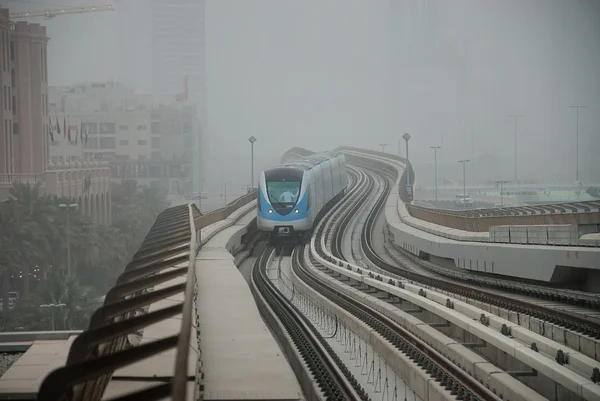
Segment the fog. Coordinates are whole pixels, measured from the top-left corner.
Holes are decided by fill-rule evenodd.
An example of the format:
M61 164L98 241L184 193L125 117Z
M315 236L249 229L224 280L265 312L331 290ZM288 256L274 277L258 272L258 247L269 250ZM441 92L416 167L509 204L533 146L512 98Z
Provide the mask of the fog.
M205 93L195 93L205 101L205 185L218 192L222 181L237 189L250 181L250 134L255 136L256 171L277 163L284 151L295 145L314 150L327 150L344 144L381 150L380 143L387 143L386 151L397 153L400 136L407 131L412 137L409 150L419 181L425 186L433 183L433 145L443 145L439 158L441 177L462 181L462 169L457 160L474 156L476 180L514 179L514 142L512 114L518 114L518 179L525 180L572 182L575 178L575 111L570 105L588 105L580 111L579 125L580 179L585 183L600 182L600 3L596 0L472 0L468 1L422 0L409 1L389 0L304 0L207 0L205 14L205 44ZM56 18L40 22L48 26L50 85L67 85L84 81L121 80L141 93L152 93L151 0L122 0L113 3L118 11ZM97 3L71 0L45 1L9 1L11 11Z

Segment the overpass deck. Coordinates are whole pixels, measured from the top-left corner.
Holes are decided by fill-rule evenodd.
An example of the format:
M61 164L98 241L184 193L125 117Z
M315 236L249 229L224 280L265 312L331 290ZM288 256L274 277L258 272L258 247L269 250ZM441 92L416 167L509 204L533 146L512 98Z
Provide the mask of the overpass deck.
M240 273L230 252L256 214L253 209L232 226L216 234L198 253L196 266L198 298L197 300L198 322L202 352L204 400L226 399L231 400L265 400L269 399L286 400L295 400L302 399L302 393L295 375L275 339L262 319L248 285Z

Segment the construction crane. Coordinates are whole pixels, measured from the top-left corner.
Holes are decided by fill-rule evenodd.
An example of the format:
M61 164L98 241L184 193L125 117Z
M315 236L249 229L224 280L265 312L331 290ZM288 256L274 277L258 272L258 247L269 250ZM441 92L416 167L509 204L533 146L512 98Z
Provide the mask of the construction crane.
M114 7L111 5L101 5L103 6L98 6L76 7L57 9L42 11L24 12L14 13L10 13L10 19L23 19L40 17L44 17L45 19L49 19L53 18L58 15L75 14L91 12L110 11L114 11Z

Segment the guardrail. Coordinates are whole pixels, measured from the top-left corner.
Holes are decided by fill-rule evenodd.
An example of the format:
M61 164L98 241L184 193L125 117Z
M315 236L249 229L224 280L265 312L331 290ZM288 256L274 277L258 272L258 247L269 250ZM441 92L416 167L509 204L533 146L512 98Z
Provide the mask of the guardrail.
M414 184L416 179L416 175L411 163L402 157L387 153L352 147L343 146L336 149L336 150L341 152L348 151L356 152L399 161L406 166L399 181L398 192L400 198L404 203L408 203L412 202L414 192L414 188L413 189L413 193L409 193L408 187L414 187ZM410 182L406 182L408 177L410 177ZM387 165L384 168L389 169ZM389 171L395 171L395 168Z
M258 191L254 190L241 197L236 199L224 207L212 211L205 214L199 214L195 219L195 226L197 230L199 230L226 218L234 211L247 204L253 200L257 198L257 192Z
M496 209L484 209L469 211L452 211L433 209L412 204L406 204L407 211L415 218L435 224L464 231L477 232L487 232L491 227L507 225L591 225L600 224L600 202L592 201L567 204L541 205L525 207L516 207Z
M160 213L136 254L106 296L103 306L94 313L87 329L75 339L71 346L65 366L51 372L42 382L37 399L41 401L69 400L76 401L100 401L111 378L116 370L147 359L170 349L176 349L173 377L148 378L154 385L129 394L123 400L157 400L167 398L177 401L185 401L188 389L188 382L196 379L188 377L188 360L195 305L195 258L200 245L200 229L228 217L234 211L256 198L256 190L235 200L225 207L203 215L191 204L172 207ZM138 334L146 327L181 314L181 329L178 334L161 339L136 345L129 340L129 335ZM184 302L148 313L150 305L177 294L184 293ZM156 290L155 286L171 281L184 275L187 281ZM201 392L197 381L196 392ZM198 376L202 375L200 362Z

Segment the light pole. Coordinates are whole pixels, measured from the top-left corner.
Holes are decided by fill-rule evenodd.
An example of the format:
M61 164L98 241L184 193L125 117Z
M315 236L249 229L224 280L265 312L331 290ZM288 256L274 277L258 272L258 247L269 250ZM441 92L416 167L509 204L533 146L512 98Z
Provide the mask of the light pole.
M503 185L510 182L511 181L504 181L498 180L493 182L497 185L500 185L500 192L501 200L500 204L502 208L503 206Z
M471 151L472 171L472 179L473 185L475 182L475 121L469 121L469 123L471 127Z
M257 140L257 138L251 135L248 139L251 145L251 175L250 188L254 188L254 149L253 151L254 144Z
M222 187L222 194L224 197L224 201L225 207L227 204L227 183L225 182L223 182L221 183Z
M388 145L384 143L385 144L383 144L378 145L382 147L382 153L385 153L385 147Z
M58 303L60 304L43 304L38 307L45 309L46 308L50 308L51 312L51 331L55 331L54 313L54 309L57 308L61 308L66 306L66 304L62 303Z
M585 108L588 106L586 105L573 105L568 107L573 108L575 108L576 112L576 181L579 182L579 109L581 108Z
M59 208L66 208L67 222L67 275L71 276L71 263L70 240L70 210L71 208L75 208L79 205L75 203L71 204L59 204Z
M406 183L407 187L410 186L410 176L409 157L409 148L408 144L409 140L411 137L411 135L407 133L406 132L403 136L404 141L405 139L406 145L406 165L407 177L407 181ZM412 191L411 194L412 196Z
M510 116L514 119L514 179L516 184L518 185L517 170L517 122L519 117L523 117L523 115L520 115L514 114Z
M463 167L463 195L467 195L466 190L466 163L470 162L472 160L465 159L464 160L460 160L457 162L462 163Z
M430 148L434 150L434 165L435 170L434 174L435 180L435 200L437 203L438 199L438 183L437 164L437 150L442 148L440 147L442 146L431 146Z

